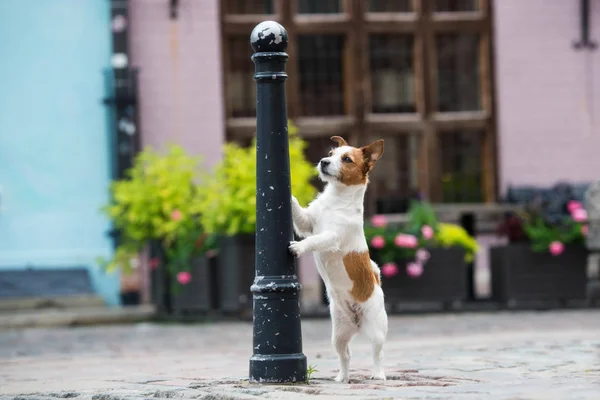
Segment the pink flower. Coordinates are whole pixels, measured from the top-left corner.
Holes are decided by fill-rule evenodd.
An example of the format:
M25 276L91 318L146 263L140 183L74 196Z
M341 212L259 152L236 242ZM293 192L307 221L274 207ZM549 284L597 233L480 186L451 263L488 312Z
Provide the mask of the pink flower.
M587 236L588 232L588 225L584 225L581 227L581 231L582 235Z
M394 243L399 247L413 248L417 246L418 242L417 238L415 236L407 234L400 234L395 237Z
M571 215L574 221L579 222L583 222L587 220L587 214L586 210L582 209L577 209L573 211L572 211Z
M382 266L381 271L384 277L390 278L398 274L398 268L396 264L392 262L388 262L390 263L386 263Z
M433 229L429 226L428 225L424 225L421 229L421 232L423 236L426 240L433 238L434 233Z
M418 249L416 253L416 259L421 262L427 261L430 257L430 252L425 249Z
M185 285L187 285L192 279L191 273L184 271L177 273L177 280L180 284Z
M416 278L421 276L423 272L423 266L421 263L417 262L407 263L406 271L409 277Z
M371 242L371 246L376 249L380 249L384 247L385 243L385 239L381 236L376 236L372 238Z
M371 219L371 224L375 227L385 227L387 224L387 219L385 216L381 215L374 215Z
M577 201L571 200L573 201L569 201L567 205L567 208L570 213L572 213L576 210L582 209L583 207L581 203Z
M149 260L149 266L151 269L155 269L158 268L159 264L160 264L160 260L158 258L154 257Z
M564 245L562 242L558 241L553 241L549 246L549 250L552 255L557 256L561 254L564 250Z
M182 217L183 216L181 211L177 209L175 209L171 214L171 219L175 221L179 221Z

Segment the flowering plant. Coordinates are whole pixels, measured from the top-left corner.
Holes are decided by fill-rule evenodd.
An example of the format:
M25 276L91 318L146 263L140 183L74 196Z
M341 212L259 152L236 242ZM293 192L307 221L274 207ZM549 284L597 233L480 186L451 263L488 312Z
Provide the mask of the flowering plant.
M375 215L365 226L365 234L371 251L381 264L382 275L389 277L398 274L397 262L401 260L410 260L407 264L407 274L412 277L419 277L423 272L424 267L430 256L427 248L459 246L466 250L466 261L471 261L478 250L477 242L462 227L453 224L439 223L433 209L429 203L414 201L410 205L408 222L403 226L390 225L384 215Z
M498 226L498 233L507 235L510 243L523 242L529 242L533 251L538 252L548 252L556 256L561 254L567 244L576 244L583 243L588 230L587 223L587 213L582 204L576 200L582 193L574 186L563 182L557 184L550 188L538 189L533 187L509 188L506 200L510 203L519 205L521 210L506 214L503 223Z
M216 166L201 189L204 194L200 203L203 209L207 211L201 217L202 224L207 231L227 236L232 236L240 234L254 234L256 226L256 142L254 138L250 147L242 147L234 143L227 143L224 147L223 158ZM292 191L301 204L306 204L315 197L316 189L310 183L317 173L315 168L307 159L304 152L307 144L298 134L297 127L290 121L288 129L289 135L289 148L291 183Z
M107 214L118 231L119 244L111 260L99 260L102 266L109 271L120 270L127 273L133 268L133 262L141 250L151 241L160 241L165 251L167 271L174 276L179 284L190 283L190 258L214 247L214 238L204 235L200 222L200 216L202 212L202 192L198 190L199 168L200 158L189 156L180 146L171 146L166 154L161 154L149 148L138 154L132 167L127 172L127 177L112 183L110 190L111 202L101 210ZM160 261L153 259L150 263L150 268L156 268Z
M560 255L564 250L566 244L579 243L583 243L587 232L587 213L580 202L574 200L570 200L560 208L562 212L555 213L552 209L545 208L543 203L537 206L531 206L520 214L523 224L523 228L526 235L531 244L532 250L538 252L549 252L555 256Z

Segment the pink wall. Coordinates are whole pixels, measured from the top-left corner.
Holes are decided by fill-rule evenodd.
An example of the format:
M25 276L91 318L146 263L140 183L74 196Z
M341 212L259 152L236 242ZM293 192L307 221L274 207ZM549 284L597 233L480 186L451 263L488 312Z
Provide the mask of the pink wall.
M519 0L502 0L494 2L495 43L499 140L499 168L502 193L508 184L528 184L549 185L560 179L583 182L600 179L600 51L574 50L572 44L579 36L579 1ZM592 11L591 22L592 29L591 37L600 43L600 3L591 0Z
M179 15L176 20L169 20L168 0L130 0L131 31L130 42L132 60L131 64L140 68L139 85L140 89L142 144L160 148L169 143L180 144L193 154L202 154L207 165L211 165L220 159L222 145L225 139L222 87L222 71L220 49L221 42L220 35L218 0L180 0Z

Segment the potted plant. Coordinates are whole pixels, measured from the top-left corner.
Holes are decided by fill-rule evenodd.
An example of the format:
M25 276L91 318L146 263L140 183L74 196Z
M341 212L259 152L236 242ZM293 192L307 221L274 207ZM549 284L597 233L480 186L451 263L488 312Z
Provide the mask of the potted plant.
M207 231L218 236L218 266L217 270L220 304L222 311L236 314L247 312L252 309L252 296L250 290L255 274L255 242L256 212L256 144L253 139L252 145L244 148L234 143L226 143L222 160L218 163L202 189L203 193L202 209L206 211L201 217L202 224ZM312 200L316 193L315 188L309 183L316 174L316 170L304 155L305 143L297 134L296 128L290 123L289 128L289 145L292 192L303 205Z
M545 196L535 196L525 204L522 211L512 214L507 214L499 229L500 233L508 236L509 245L490 248L493 299L510 306L515 306L521 303L534 302L549 305L549 302L563 304L570 300L585 299L587 279L587 251L584 242L587 231L587 214L581 203L571 197L560 187L556 187Z
M435 302L449 307L454 302L463 300L467 297L466 278L466 263L471 261L478 250L477 242L461 226L438 222L431 205L426 202L413 201L409 209L407 224L389 224L383 215L375 215L365 227L365 232L373 259L380 265L382 279L382 286L387 300L393 305L405 302L419 302L424 303Z
M149 148L138 154L131 169L127 173L127 178L113 182L110 189L111 203L103 208L118 232L118 245L112 259L102 261L108 271L120 270L125 275L133 270L139 253L147 246L151 246L151 257L150 262L152 286L152 300L159 310L168 313L175 311L180 313L185 309L205 309L209 307L210 287L204 254L215 245L213 237L205 234L200 222L202 207L202 191L198 190L199 168L199 158L189 156L180 146L171 146L165 156Z

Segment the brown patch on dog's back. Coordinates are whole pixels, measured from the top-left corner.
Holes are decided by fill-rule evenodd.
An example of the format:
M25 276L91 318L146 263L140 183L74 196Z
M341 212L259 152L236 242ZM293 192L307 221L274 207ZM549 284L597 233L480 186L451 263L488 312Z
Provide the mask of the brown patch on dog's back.
M353 286L350 293L355 300L359 302L364 302L369 299L374 290L377 279L372 267L369 252L353 252L346 254L343 258L343 262L348 275L353 282Z

